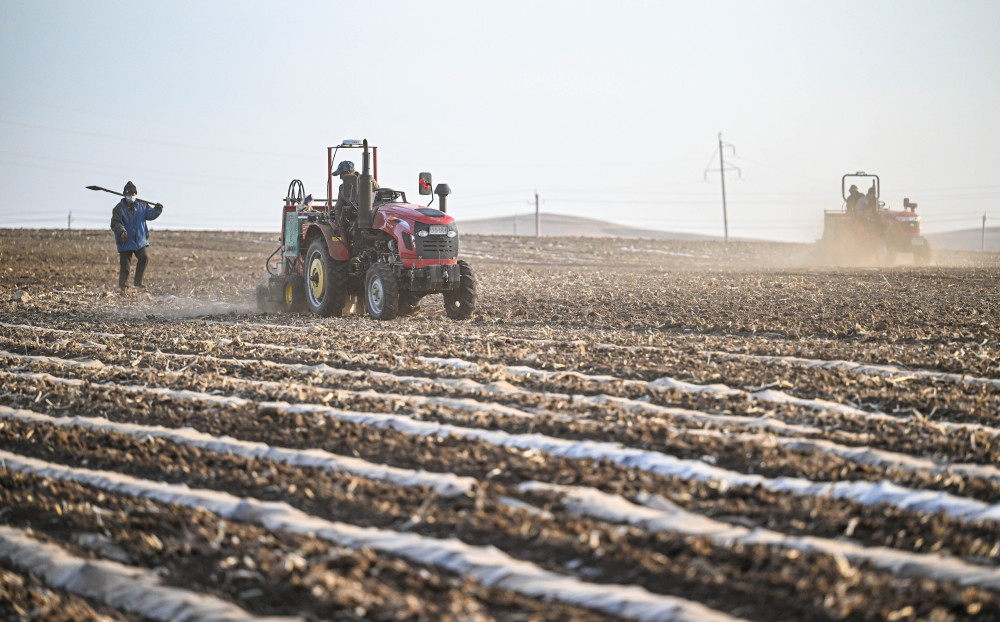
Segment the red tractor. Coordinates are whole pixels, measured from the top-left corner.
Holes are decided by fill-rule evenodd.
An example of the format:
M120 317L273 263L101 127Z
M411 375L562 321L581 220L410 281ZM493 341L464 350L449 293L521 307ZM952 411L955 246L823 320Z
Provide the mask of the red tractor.
M840 210L825 210L823 238L819 241L821 249L828 258L849 263L865 263L873 261L881 265L892 265L897 254L907 253L913 256L915 263L922 265L929 263L931 256L930 243L921 235L920 218L916 212L917 204L904 199L904 210L890 210L880 198L880 181L878 176L861 172L845 174L842 178L842 195L844 202ZM863 194L858 188L859 184L868 189Z
M440 209L423 206L408 203L404 192L377 186L377 148L365 141L349 140L328 149L327 200L314 203L299 180L292 180L283 207L281 246L267 259L268 283L257 286L257 303L260 310L308 311L321 317L338 316L357 310L361 300L372 319L388 320L414 313L425 295L443 293L445 312L451 319L467 319L474 313L476 304L476 280L470 265L458 259L459 237L455 219L446 213L446 198L451 192L447 184L439 184L433 193L438 196ZM336 153L341 149L363 149L362 174L346 174L339 192L334 178ZM432 195L430 173L419 173L419 194Z

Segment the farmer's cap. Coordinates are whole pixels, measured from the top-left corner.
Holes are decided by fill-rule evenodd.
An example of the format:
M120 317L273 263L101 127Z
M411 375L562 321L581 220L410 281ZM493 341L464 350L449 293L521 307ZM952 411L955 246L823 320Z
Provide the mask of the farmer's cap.
M135 185L132 181L128 181L124 187L123 194L130 195L137 194L137 189Z
M355 170L355 166L353 162L347 161L341 161L334 173L336 175L341 175L339 174L354 172Z

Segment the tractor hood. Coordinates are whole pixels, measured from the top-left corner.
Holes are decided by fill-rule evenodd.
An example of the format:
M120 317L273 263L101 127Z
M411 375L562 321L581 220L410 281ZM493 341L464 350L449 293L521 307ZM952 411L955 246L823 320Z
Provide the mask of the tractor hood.
M394 230L396 226L405 223L403 229L413 233L413 225L417 223L432 225L447 225L454 229L454 221L453 217L441 211L423 206L406 203L390 203L378 207L374 220L374 228L389 231Z
M880 218L883 224L887 226L887 231L889 235L905 238L919 237L921 234L921 218L916 212L909 210L886 210L881 212Z
M454 264L457 259L459 247L458 229L453 217L436 209L405 203L390 203L378 207L374 219L374 228L389 234L396 240L400 258L406 267L419 268L431 265Z
M885 214L890 217L903 222L915 222L919 221L919 215L915 212L907 210L886 210Z

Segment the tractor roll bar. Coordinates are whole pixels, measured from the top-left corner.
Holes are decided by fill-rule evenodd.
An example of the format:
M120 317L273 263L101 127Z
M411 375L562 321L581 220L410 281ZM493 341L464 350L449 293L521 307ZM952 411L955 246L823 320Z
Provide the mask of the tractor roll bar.
M335 167L334 162L337 151L341 148L363 148L361 141L353 142L345 141L339 145L328 147L327 186L327 205L332 207L335 203L336 199L332 196L332 188L333 184L332 175ZM377 164L377 146L371 146L373 170L373 176L376 182L378 181Z
M874 180L876 192L876 199L880 198L880 180L877 174L868 174L863 171L859 171L854 173L848 173L842 176L842 196L845 201L848 199L846 180L849 178L873 178Z

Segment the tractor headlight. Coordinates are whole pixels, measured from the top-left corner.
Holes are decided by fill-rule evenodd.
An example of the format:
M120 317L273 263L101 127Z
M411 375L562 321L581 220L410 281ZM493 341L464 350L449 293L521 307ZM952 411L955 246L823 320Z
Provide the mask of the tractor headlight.
M424 229L417 231L417 236L422 238L428 236L428 230Z
M453 229L450 229L447 233L447 237L452 238L456 237L457 235L457 231Z

